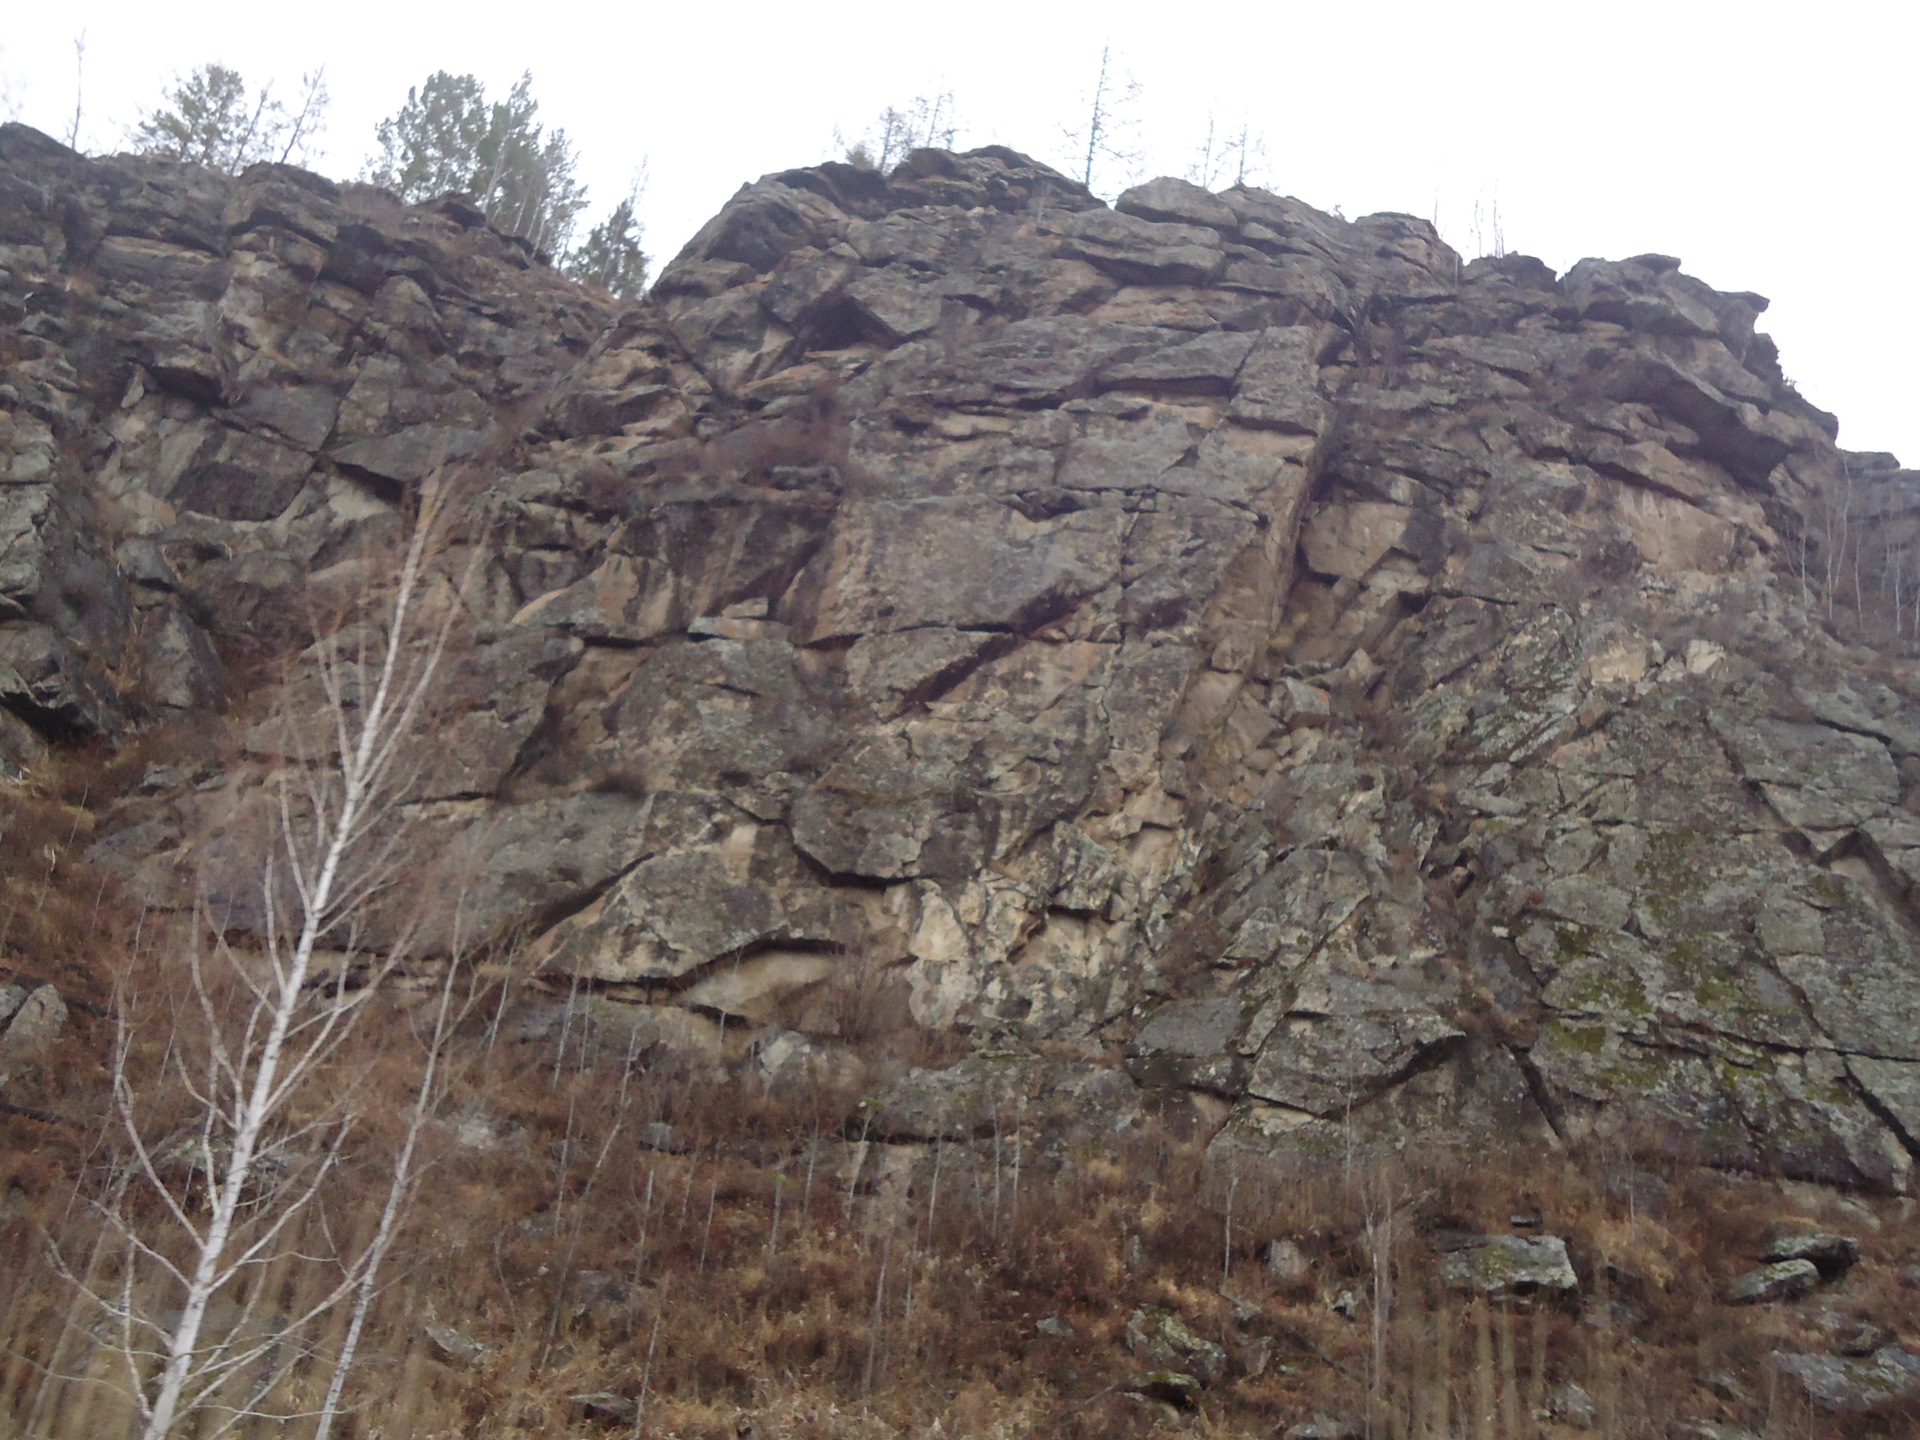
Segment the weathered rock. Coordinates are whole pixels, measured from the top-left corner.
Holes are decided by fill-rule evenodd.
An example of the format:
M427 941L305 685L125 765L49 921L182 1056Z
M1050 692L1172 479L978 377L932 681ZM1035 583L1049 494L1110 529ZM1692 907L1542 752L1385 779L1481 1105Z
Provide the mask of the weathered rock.
M1086 261L1126 283L1177 285L1204 285L1221 275L1227 259L1217 232L1205 227L1154 222L1117 212L1090 210L1068 218L1061 226L1060 256Z
M575 1418L603 1426L632 1426L638 1411L636 1400L608 1391L596 1391L570 1395L568 1402Z
M1227 1356L1224 1348L1202 1337L1174 1312L1158 1307L1147 1306L1136 1309L1130 1316L1126 1328L1126 1344L1135 1359L1155 1370L1184 1372L1192 1376L1202 1385L1212 1385L1224 1376Z
M1264 1252L1264 1259L1268 1269L1282 1283L1298 1283L1310 1273L1311 1264L1297 1244L1289 1239L1271 1241Z
M1770 1240L1761 1253L1760 1258L1773 1263L1802 1260L1812 1262L1825 1280L1835 1279L1844 1274L1858 1261L1860 1253L1859 1241L1849 1236L1817 1232L1785 1232Z
M1577 1430L1591 1430L1598 1422L1599 1408L1591 1394L1575 1383L1565 1382L1555 1387L1547 1396L1547 1408L1549 1416Z
M1362 1426L1353 1421L1317 1415L1309 1419L1290 1426L1284 1433L1284 1440L1359 1440L1365 1433Z
M1132 1048L1139 1053L1165 1051L1187 1056L1202 1057L1220 1053L1239 1028L1242 1018L1242 1004L1236 1000L1222 1000L1185 1002L1164 1009L1136 1035Z
M1551 1236L1533 1237L1503 1235L1468 1238L1443 1258L1440 1269L1442 1281L1451 1287L1490 1295L1562 1294L1578 1293L1579 1281L1562 1238Z
M0 1037L0 1057L11 1059L28 1058L42 1053L54 1044L65 1031L69 1017L68 1008L55 987L49 984L42 984L29 991L13 1010Z
M870 633L889 633L936 625L971 630L1021 630L1038 627L1118 578L1125 515L1116 509L1073 512L1057 519L1033 521L1006 505L989 499L950 499L873 502L844 510L819 559L801 579L797 634L806 643ZM926 557L944 552L947 564L927 566Z
M1331 1019L1294 1019L1285 1023L1263 1046L1247 1087L1251 1095L1325 1118L1335 1117L1363 1104L1410 1071L1418 1060L1437 1045L1460 1038L1463 1032L1438 1016L1420 1012L1342 1013Z
M413 488L439 459L469 460L480 491L448 557L460 613L416 782L428 899L463 893L466 937L524 935L551 972L648 991L648 1025L765 1027L748 1064L832 1064L832 1046L793 1019L872 954L914 1020L1025 1055L1044 1041L1121 1047L1125 1069L983 1062L901 1079L872 1112L902 1143L971 1143L1005 1106L1061 1133L1112 1134L1139 1113L1135 1084L1229 1101L1206 1163L1220 1177L1500 1139L1659 1146L1706 1163L1889 1192L1909 1188L1920 1125L1920 967L1911 940L1920 890L1920 680L1898 656L1867 663L1821 625L1822 501L1849 483L1891 554L1920 535L1912 471L1842 452L1753 327L1764 301L1715 292L1664 256L1583 262L1562 278L1522 256L1461 263L1425 222L1391 214L1348 221L1267 191L1150 180L1108 209L1077 183L1009 150L917 151L888 176L827 164L746 185L636 304L617 308L557 276L458 202L373 219L341 187L283 166L235 178L132 156L93 161L10 126L0 130L0 648L0 766L11 775L59 744L238 703L311 710L311 624L388 554ZM245 847L207 835L189 776L89 852L160 904L203 886L253 924ZM397 898L368 927L399 934Z
M1199 1377L1182 1371L1170 1370L1159 1370L1132 1377L1129 1383L1131 1391L1146 1399L1159 1402L1178 1411L1190 1411L1196 1409L1205 1384Z
M606 981L678 981L728 957L737 989L742 966L764 969L775 948L794 948L795 985L816 983L832 970L832 959L824 953L806 955L804 946L831 946L836 936L834 905L802 883L790 848L773 845L764 831L752 825L737 827L716 844L655 856L630 868L606 894L553 930L544 948L546 966L555 972Z
M435 1354L448 1363L473 1368L483 1365L492 1353L489 1347L454 1328L435 1321L428 1321L422 1328Z
M1740 1305L1767 1303L1803 1298L1819 1286L1820 1270L1810 1259L1794 1258L1779 1261L1745 1273L1735 1279L1726 1293L1729 1303Z
M1855 1316L1829 1310L1816 1317L1818 1326L1832 1337L1833 1348L1839 1355L1858 1358L1873 1355L1893 1342L1895 1337L1880 1326Z
M1889 1345L1866 1359L1809 1354L1776 1353L1772 1364L1779 1373L1797 1383L1811 1401L1822 1409L1847 1414L1870 1414L1893 1411L1920 1397L1920 1359L1904 1348Z
M1206 226L1221 230L1237 229L1238 219L1229 206L1202 187L1185 180L1163 177L1130 188L1117 199L1114 208L1119 212L1152 221Z

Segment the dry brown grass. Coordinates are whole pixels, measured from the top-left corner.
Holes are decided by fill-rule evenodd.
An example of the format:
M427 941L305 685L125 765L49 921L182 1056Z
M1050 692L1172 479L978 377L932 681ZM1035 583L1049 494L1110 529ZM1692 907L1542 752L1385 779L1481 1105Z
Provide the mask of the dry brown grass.
M1766 1436L1904 1437L1916 1433L1913 1415L1835 1421L1766 1379L1775 1348L1825 1348L1818 1312L1829 1308L1920 1341L1920 1310L1898 1273L1920 1253L1920 1216L1904 1208L1595 1149L1548 1157L1479 1150L1235 1191L1229 1242L1223 1189L1203 1165L1206 1130L1177 1114L1096 1146L1062 1147L1035 1133L971 1143L863 1146L866 1088L904 1064L952 1060L952 1044L902 1034L885 965L855 966L797 1022L856 1047L861 1064L811 1088L726 1079L709 1059L607 1042L556 1063L556 1037L516 1041L521 1010L551 1001L496 963L456 1042L454 1080L428 1138L429 1165L354 1379L351 1435L519 1437L604 1433L569 1397L604 1390L644 1405L637 1431L655 1437L995 1435L1271 1434L1318 1413L1369 1421L1380 1440L1551 1440L1575 1433L1539 1418L1552 1388L1577 1382L1601 1407L1600 1435L1661 1437L1678 1417L1745 1425ZM0 1114L0 1436L117 1435L127 1409L93 1313L56 1271L51 1245L84 1275L107 1261L89 1203L110 1180L117 1148L103 1117L107 1017L78 1010L69 1039L25 1079L69 1124ZM162 995L178 958L81 857L105 807L134 790L147 765L196 756L195 741L158 737L116 757L70 755L5 795L10 863L0 878L6 965L106 1007L116 972ZM368 1233L414 1078L421 993L395 989L344 1059L361 1125L350 1172L300 1236L305 1254ZM1443 1231L1504 1232L1519 1212L1567 1239L1585 1285L1584 1303L1472 1302L1437 1284ZM1720 1296L1787 1217L1861 1236L1864 1259L1852 1274L1803 1306L1732 1310ZM1126 1319L1139 1304L1167 1305L1229 1353L1228 1374L1186 1415L1138 1395ZM320 1280L291 1260L264 1268L252 1283L265 1312L291 1313ZM291 1412L311 1404L325 1371L301 1360L274 1384L270 1402ZM1261 1257L1280 1238L1296 1242L1313 1266L1304 1280L1276 1277ZM487 1349L477 1365L448 1358L428 1336L428 1324L449 1326ZM300 1426L261 1421L239 1434L302 1434ZM337 1323L315 1340L322 1362L341 1340ZM155 1114L187 1103L154 1084ZM145 1061L180 1037L154 1029Z

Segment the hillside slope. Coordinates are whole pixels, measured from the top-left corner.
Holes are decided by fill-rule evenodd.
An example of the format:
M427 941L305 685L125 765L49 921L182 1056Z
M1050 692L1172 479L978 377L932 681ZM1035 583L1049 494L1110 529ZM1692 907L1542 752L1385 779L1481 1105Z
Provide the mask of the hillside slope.
M1014 151L918 152L890 177L828 164L747 185L667 268L647 303L621 309L564 281L454 198L427 209L271 165L234 180L153 160L83 158L13 125L0 140L0 763L30 773L50 752L194 716L241 716L236 753L156 772L103 815L88 858L151 904L221 896L242 934L254 853L216 832L234 782L277 758L255 720L275 695L310 696L312 616L361 581L422 479L444 461L472 487L457 652L417 799L422 852L463 857L469 926L665 1051L696 1050L766 1078L788 1063L827 1066L875 1026L918 1031L947 1063L889 1073L859 1133L907 1152L981 1142L1013 1106L1043 1144L1095 1143L1179 1108L1217 1181L1422 1150L1604 1145L1684 1163L1905 1195L1920 1142L1920 685L1906 612L1914 475L1835 447L1836 426L1785 381L1754 295L1717 293L1666 256L1583 262L1561 278L1525 256L1463 262L1423 221L1392 214L1346 222L1269 192L1153 180L1109 206Z

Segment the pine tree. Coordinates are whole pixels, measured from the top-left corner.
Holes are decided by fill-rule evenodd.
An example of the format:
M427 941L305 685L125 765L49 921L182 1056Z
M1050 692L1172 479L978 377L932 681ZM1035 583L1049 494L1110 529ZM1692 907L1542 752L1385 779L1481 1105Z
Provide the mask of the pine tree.
M252 95L240 72L216 62L201 66L166 93L162 107L146 113L131 135L137 152L207 166L233 175L260 161L303 162L323 120L328 101L323 70L304 76L299 107L293 112L272 97L270 84Z
M410 93L400 111L377 126L378 157L368 165L365 178L398 191L404 199L419 203L454 190L471 196L493 226L528 240L541 252L563 251L586 198L584 187L574 179L575 155L563 129L546 132L538 121L538 105L531 95L531 74L523 74L504 101L489 102L477 77L439 71Z
M646 285L648 261L640 246L641 228L636 218L636 196L631 194L618 204L605 220L591 229L583 243L569 255L565 268L567 274L581 283L599 286L620 299L636 298Z

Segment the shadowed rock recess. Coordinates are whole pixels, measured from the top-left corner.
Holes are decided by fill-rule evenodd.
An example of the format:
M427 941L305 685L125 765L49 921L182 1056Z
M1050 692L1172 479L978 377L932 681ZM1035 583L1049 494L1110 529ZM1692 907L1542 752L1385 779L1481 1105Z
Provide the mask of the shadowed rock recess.
M688 1045L755 1036L757 1056L830 1054L849 987L897 995L900 1021L968 1035L976 1058L907 1075L875 1109L878 1140L976 1134L994 1087L1015 1086L1064 1132L1095 1137L1183 1094L1216 1131L1210 1159L1238 1170L1403 1146L1614 1137L1706 1163L1899 1192L1920 1138L1919 682L1912 667L1832 638L1806 583L1810 506L1848 471L1894 494L1917 477L1835 447L1836 425L1784 380L1755 295L1717 293L1662 255L1551 270L1520 255L1464 263L1425 222L1390 213L1348 222L1262 190L1151 181L1112 206L1012 150L919 151L889 177L830 163L745 186L665 270L647 304L620 308L565 281L455 198L425 209L278 165L229 178L155 160L83 158L17 125L0 132L0 764L227 703L229 675L301 652L316 602L347 584L438 458L466 464L490 521L419 802L423 835L464 851L474 880L468 922ZM225 775L157 774L92 853L149 895L244 892L217 844L185 844Z

